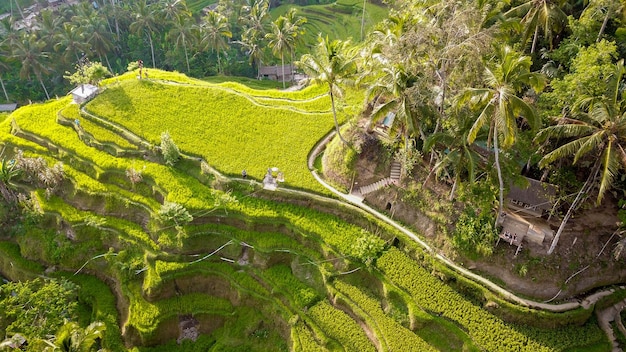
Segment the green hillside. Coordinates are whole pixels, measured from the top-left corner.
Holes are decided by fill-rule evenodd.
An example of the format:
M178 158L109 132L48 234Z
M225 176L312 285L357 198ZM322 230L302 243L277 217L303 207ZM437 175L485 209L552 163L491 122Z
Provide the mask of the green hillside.
M284 15L290 8L295 7L298 11L298 15L307 19L307 23L303 26L305 30L303 42L310 46L315 45L317 37L320 33L332 39L340 39L344 40L350 38L357 42L361 40L361 23L364 19L364 23L363 33L368 33L375 24L386 18L389 11L385 8L365 1L365 16L363 19L363 6L364 2L359 0L340 0L330 4L301 6L289 5L282 5L272 10L272 18L276 18L281 15Z
M64 178L58 185L23 181L21 190L31 197L35 219L14 228L0 238L0 269L12 282L37 276L47 267L47 276L66 278L77 284L86 319L102 321L107 327L101 346L113 351L453 351L571 351L581 348L603 350L607 343L590 310L580 309L565 313L546 313L514 305L455 274L432 259L400 231L339 201L310 194L263 190L259 184L225 177L212 171L212 166L225 175L238 176L243 167L258 181L268 167L277 166L286 173L286 187L324 193L306 169L306 157L312 146L334 126L323 89L314 87L295 93L252 89L237 83L212 84L165 71L149 70L150 79L136 80L134 72L107 80L101 93L85 106L72 105L69 97L22 107L0 123L0 138L6 157L19 163L39 157L49 166L62 162ZM172 167L165 165L157 147L160 134L167 129L186 157ZM184 220L163 210L174 202L194 219ZM358 101L355 92L342 110L347 115ZM200 334L196 341L181 339L188 328ZM128 175L130 169L141 171L142 179L133 183Z

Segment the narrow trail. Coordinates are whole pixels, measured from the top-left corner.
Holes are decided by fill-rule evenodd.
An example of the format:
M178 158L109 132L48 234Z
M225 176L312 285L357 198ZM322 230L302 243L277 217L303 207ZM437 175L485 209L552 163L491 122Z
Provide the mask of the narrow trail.
M362 203L362 198L354 195L342 193L324 181L316 172L313 165L316 158L325 148L326 144L331 140L335 133L335 130L323 138L314 148L309 155L307 162L310 170L314 178L323 186L341 199L346 203L361 209L392 226L406 235L441 262L463 276L481 284L508 300L521 306L553 312L564 312L576 309L581 307L587 309L592 306L601 298L613 292L612 290L607 290L590 295L579 301L573 301L557 304L544 303L520 297L489 280L466 269L458 265L425 242L410 230L399 224L385 215L367 205Z
M342 193L324 181L317 173L313 165L316 158L325 148L336 132L332 131L318 142L308 155L307 165L313 177L324 187L337 197L337 199L305 191L280 187L277 192L302 196L321 201L346 206L363 211L394 227L419 245L436 259L464 277L480 284L512 303L525 307L557 313L566 312L580 308L589 309L602 298L613 293L616 289L609 289L591 294L582 299L574 300L557 304L536 301L520 297L490 280L474 273L457 264L424 241L415 233L385 215L363 203L363 196ZM619 314L626 306L626 301L622 301L597 313L599 324L613 345L613 351L621 351L610 322L619 320ZM205 164L212 174L220 179L241 182L261 186L261 183L254 180L225 176L208 164L203 158L201 162ZM122 127L88 112L82 107L81 111L93 118L97 119L131 135L140 144L150 146L149 142ZM219 87L221 89L239 94L245 97L255 105L262 106L246 95L229 88ZM184 157L198 159L188 155L180 154ZM295 111L298 109L286 109Z
M608 290L592 294L583 299L556 304L540 302L520 297L498 285L492 281L474 273L465 268L458 265L432 247L413 232L385 215L363 203L363 198L355 195L342 193L324 181L316 172L313 165L316 157L325 149L326 145L334 136L336 132L332 131L319 141L309 153L307 165L313 177L323 186L340 199L336 199L305 191L281 187L276 191L284 193L304 196L321 201L350 206L370 214L392 226L410 238L439 261L465 277L481 284L502 297L516 304L526 307L553 312L564 312L576 309L581 307L587 309L592 306L603 297L614 291ZM206 160L202 159L212 174L220 179L247 183L260 186L262 184L254 180L225 176L208 164ZM113 126L130 134L147 145L151 144L122 127L88 112L83 109L81 111L102 122ZM181 153L183 157L196 159L198 158Z
M206 85L186 83L182 83L164 80L150 79L151 81L165 85L178 86L184 86L205 89L211 88L220 90L234 94L248 100L253 105L264 108L290 111L305 115L333 114L331 110L316 111L300 109L289 105L279 105L265 104L258 100L262 100L282 102L286 104L293 103L303 103L312 102L327 96L326 93L311 98L299 100L295 100L284 98L279 98L267 96L258 96L245 93L232 88L217 85L208 83Z

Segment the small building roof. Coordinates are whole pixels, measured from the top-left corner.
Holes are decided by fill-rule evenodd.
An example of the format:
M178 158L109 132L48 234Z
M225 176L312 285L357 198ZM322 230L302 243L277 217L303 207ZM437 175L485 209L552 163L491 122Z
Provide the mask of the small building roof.
M95 86L90 84L82 84L73 89L70 93L75 96L77 96L83 98L88 98L92 96L97 92L98 88L98 87Z
M0 112L11 112L15 110L17 108L17 104L15 103L10 103L6 104L0 104Z
M259 75L267 75L271 74L282 75L283 69L284 66L285 75L290 74L291 74L291 70L295 68L292 64L288 64L283 66L279 65L271 66L260 66L259 71Z
M510 190L507 196L509 199L529 205L539 210L548 211L552 208L553 201L556 194L556 187L553 185L529 178L525 178L529 183L528 188L521 188L513 184L510 186Z

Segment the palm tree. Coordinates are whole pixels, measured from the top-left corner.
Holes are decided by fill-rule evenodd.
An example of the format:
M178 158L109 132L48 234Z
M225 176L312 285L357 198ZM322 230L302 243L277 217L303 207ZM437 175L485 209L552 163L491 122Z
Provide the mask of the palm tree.
M68 322L60 328L55 337L54 343L47 341L46 342L49 346L43 351L50 352L56 351L67 352L78 352L91 351L93 346L97 343L98 339L102 339L106 326L101 322L94 322L85 328L81 328L76 322Z
M161 0L160 5L162 6L160 16L167 22L172 22L176 21L178 17L190 17L191 15L187 8L186 4L184 0Z
M548 251L548 255L553 252L567 222L573 213L586 198L594 186L598 185L598 193L595 204L600 204L606 192L611 188L616 177L621 169L626 167L626 100L621 89L621 82L625 72L623 58L615 65L614 70L608 79L606 94L601 96L583 96L575 102L572 111L577 117L573 119L569 118L561 119L558 124L544 129L537 135L537 140L542 141L552 137L573 139L544 156L538 165L544 167L558 159L573 155L574 164L586 156L590 157L593 162L593 166L580 190L565 215Z
M55 14L51 10L45 9L40 12L40 20L38 21L38 25L39 29L37 30L38 38L47 44L46 49L47 51L53 50L54 43L56 43L58 35L59 28L62 22L62 18Z
M567 17L561 8L565 0L527 0L527 1L511 9L504 14L505 17L521 17L521 24L525 27L521 38L524 45L533 33L533 40L530 53L532 54L535 52L539 29L543 29L544 38L548 41L552 48L552 33L561 31L567 25Z
M7 102L10 102L9 97L5 86L2 77L5 70L8 70L8 67L5 61L9 56L10 53L6 47L0 43L0 85L2 89Z
M10 58L19 62L21 62L20 77L22 79L30 78L33 73L36 76L44 91L47 99L50 99L47 89L43 82L42 75L47 73L49 69L45 63L49 56L49 54L41 49L46 45L40 41L33 35L26 34L13 48Z
M248 6L243 6L241 11L246 14L240 16L239 21L243 24L244 30L244 34L249 37L252 34L248 31L255 31L259 37L264 37L266 33L266 25L270 17L269 14L269 4L267 0L255 0L253 4Z
M411 94L409 90L417 80L415 76L408 72L402 63L392 63L386 59L382 59L380 64L382 64L382 68L380 68L381 75L371 84L367 92L368 99L382 100L384 103L376 107L371 115L371 119L375 121L381 119L390 112L395 112L397 115L393 122L402 122L402 127L405 143L405 148L408 153L410 136L416 132L420 132L421 138L426 139L418 125L413 112L409 103Z
M256 31L251 31L243 34L241 40L236 42L241 45L245 51L246 56L249 58L249 62L251 66L257 70L257 78L261 77L259 72L262 62L263 52L262 48L262 44L261 40L257 36Z
M10 48L17 44L21 40L22 36L21 32L15 28L15 22L12 16L1 19L0 21L0 38L2 38L1 43L2 45L6 45L9 49Z
M76 62L80 59L79 53L83 52L88 48L83 37L83 33L75 24L66 21L57 36L57 42L54 46L55 51L63 51L63 60L67 63Z
M201 44L200 42L201 51L211 47L211 51L216 50L217 52L218 66L218 71L222 73L219 51L227 48L227 38L232 38L232 33L230 30L226 17L215 11L209 11L203 19L203 22L201 28Z
M341 141L347 145L347 141L341 136L338 123L335 105L335 96L342 96L342 91L340 85L344 83L350 83L350 80L356 71L355 57L350 47L350 41L337 40L329 41L327 37L323 38L320 33L318 37L318 43L315 48L314 54L306 54L302 56L300 61L296 63L308 76L309 82L316 84L323 84L328 86L328 93L331 99L331 106L333 114L336 131Z
M280 16L276 21L272 23L272 31L266 34L265 38L268 40L268 45L272 50L273 54L276 56L280 56L282 68L282 76L283 90L285 87L285 73L284 56L285 52L290 53L294 45L295 38L292 34L291 25L285 16Z
M526 120L533 129L539 126L540 121L533 108L520 98L516 94L528 85L537 90L542 90L545 83L544 77L540 74L530 72L531 60L529 56L522 56L506 45L498 50L498 61L493 68L485 68L484 88L472 88L464 90L457 98L457 103L462 105L468 103L473 107L480 109L480 113L469 131L467 138L469 143L473 143L482 127L488 123L490 132L488 136L493 142L495 161L499 184L499 209L496 219L496 226L503 211L503 201L504 185L499 158L500 147L498 141L502 138L502 149L510 148L515 142L517 131L517 118L521 116Z
M475 179L477 166L481 157L479 153L473 149L467 138L469 132L473 124L473 120L470 115L461 114L457 122L452 124L450 129L444 131L431 134L426 140L423 147L423 151L431 151L437 147L447 150L432 170L431 173L439 173L451 166L454 177L454 182L448 200L453 201L457 187L461 179L461 175L467 174L469 182L473 183ZM424 181L424 187L430 178L430 173Z
M303 25L307 23L307 19L301 16L297 16L297 8L292 8L284 15L289 24L290 30L289 29L290 34L293 38L293 44L291 48L291 62L295 61L294 60L295 49L297 45L302 43L302 35L306 34ZM292 81L296 76L292 74Z
M151 51L152 63L152 67L156 68L154 49L152 35L156 30L156 19L151 5L147 4L146 0L140 0L135 3L133 10L135 18L129 28L134 34L140 36L144 34L148 37Z
M190 72L190 68L187 45L188 38L191 37L191 33L192 27L190 17L181 15L175 18L172 23L173 25L168 33L168 37L173 38L174 40L175 47L178 48L182 45L185 57L187 72L188 73Z
M108 51L109 53L114 46L109 33L106 29L106 19L96 13L92 13L87 17L80 18L80 28L85 35L88 43L98 56L100 62L102 62L102 56L104 56L109 70L112 70L108 57Z

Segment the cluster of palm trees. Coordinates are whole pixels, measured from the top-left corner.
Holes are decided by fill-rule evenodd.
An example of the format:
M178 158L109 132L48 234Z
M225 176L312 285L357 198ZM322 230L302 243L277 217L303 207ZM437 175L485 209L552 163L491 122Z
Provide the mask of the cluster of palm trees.
M573 100L561 99L561 104L542 103L542 90L558 80L573 80L569 65L578 53L571 48L597 47L596 51L606 50L602 40L615 40L617 17L623 16L618 7L600 0L590 1L587 7L569 8L565 2L542 0L529 0L508 10L503 3L462 1L444 2L426 2L398 1L396 11L372 33L366 42L356 47L344 42L320 37L316 51L301 58L299 64L312 80L327 85L334 111L335 97L344 83L353 81L368 88L368 102L373 105L372 119L379 120L392 110L397 114L393 125L405 149L421 147L421 151L430 157L430 173L442 173L453 183L450 195L452 200L459 183L465 180L472 184L480 167L497 183L498 194L496 224L504 206L504 194L509 184L521 171L520 164L529 164L538 174L541 167L555 174L571 161L570 170L582 176L574 199L563 197L562 202L570 205L548 252L553 253L564 227L574 211L592 194L600 204L608 190L626 186L617 176L626 166L626 106L623 61L612 60L610 73L596 78L596 84L607 89L595 95L577 93ZM598 30L597 36L582 38L576 35L582 26L588 31ZM567 25L567 15L588 19ZM591 21L588 17L599 10L602 15ZM567 112L556 119L551 117L562 111ZM543 65L548 75L536 70ZM567 49L570 55L562 59ZM620 54L614 51L609 58Z
M283 63L288 59L292 62L296 45L300 44L305 19L297 15L295 9L271 22L268 0L253 0L222 1L213 9L203 14L193 15L188 9L184 0L138 0L130 2L115 0L100 0L95 2L85 1L72 5L64 4L57 8L42 8L32 20L22 21L17 13L0 21L0 85L8 102L11 94L14 100L41 100L40 91L49 99L52 93L65 94L67 87L62 78L64 73L72 71L84 53L93 61L101 61L112 72L123 72L129 62L143 59L148 66L181 71L193 76L201 77L224 72L224 58L228 58L232 74L251 74L250 66L239 68L236 62L248 59L251 66L258 67L263 60L272 60L274 56ZM40 90L32 89L25 91L22 87L34 78L40 86Z

